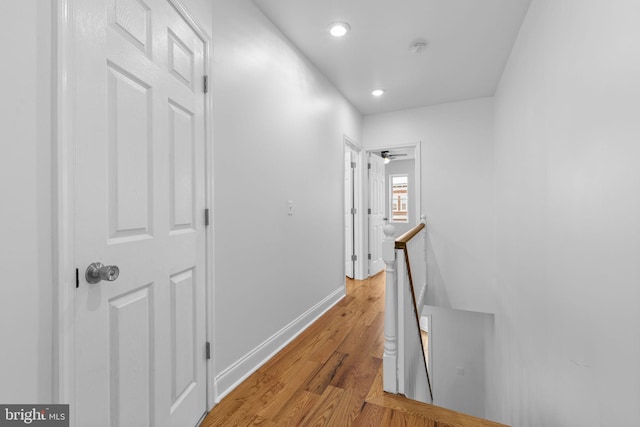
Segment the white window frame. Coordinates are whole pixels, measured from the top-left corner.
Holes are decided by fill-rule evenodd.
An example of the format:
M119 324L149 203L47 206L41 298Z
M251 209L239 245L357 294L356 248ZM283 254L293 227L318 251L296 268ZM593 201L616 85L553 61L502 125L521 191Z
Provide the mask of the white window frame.
M409 223L409 190L410 192L409 185L410 185L409 174L405 173L401 174L390 174L389 177L389 223L393 223L404 224ZM394 206L393 179L396 177L405 177L407 181L407 186L406 207L407 217L405 221L399 221L394 219ZM401 209L402 205L400 200L398 208Z

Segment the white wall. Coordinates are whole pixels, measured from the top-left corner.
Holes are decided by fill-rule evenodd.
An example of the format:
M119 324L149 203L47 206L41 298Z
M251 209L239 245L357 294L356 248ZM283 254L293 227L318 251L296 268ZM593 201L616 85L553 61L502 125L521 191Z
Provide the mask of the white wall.
M214 221L215 245L215 321L216 327L215 360L221 394L262 361L275 346L298 331L309 318L294 321L330 296L334 302L344 293L343 135L360 142L361 116L313 66L302 56L249 0L215 0L214 5L214 74L213 83L214 105L215 205ZM288 200L294 201L294 216L287 216Z
M0 403L50 403L52 398L52 338L51 221L51 172L50 163L51 141L51 48L51 3L37 0L25 0L18 2L0 2L0 44L4 59L0 71L0 82L3 100L0 104L0 192L2 199L0 214L0 259L2 275L0 296Z
M489 418L487 403L492 400L490 386L493 373L493 340L494 316L490 314L459 310L453 310L428 305L423 307L421 316L431 316L429 348L431 355L429 368L435 405L483 418Z
M504 367L500 381L501 417L516 426L571 426L640 425L640 183L640 2L621 0L533 0L495 98L497 221L498 310L496 314L496 335L500 345L499 366Z
M400 146L421 141L421 174L422 212L427 215L429 271L427 301L431 305L493 313L495 280L494 223L493 102L489 97L473 100L412 109L364 117L363 142L366 148Z
M213 81L214 109L216 285L216 374L224 370L288 325L294 326L279 338L291 336L302 323L294 323L300 315L340 297L343 291L342 147L344 133L356 141L361 141L361 117L319 72L302 57L249 1L184 0L185 5L206 31L214 36L214 60ZM0 355L0 403L52 402L52 325L53 288L52 279L51 103L52 3L33 0L0 3L0 38L6 59L0 71L4 101L0 115L2 138L0 165L2 196L0 254L4 282L0 290L0 325L2 348ZM286 201L294 200L294 217L286 216Z

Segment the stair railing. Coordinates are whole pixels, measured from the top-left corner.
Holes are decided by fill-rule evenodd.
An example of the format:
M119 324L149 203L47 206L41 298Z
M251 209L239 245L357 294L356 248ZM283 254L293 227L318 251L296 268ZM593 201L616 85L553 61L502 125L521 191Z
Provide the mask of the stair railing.
M384 238L382 252L386 267L385 322L384 326L385 338L383 361L383 389L389 393L403 394L409 398L429 403L433 401L433 394L420 326L420 314L426 292L426 219L423 215L419 224L398 238L394 239L395 228L391 225L384 226Z

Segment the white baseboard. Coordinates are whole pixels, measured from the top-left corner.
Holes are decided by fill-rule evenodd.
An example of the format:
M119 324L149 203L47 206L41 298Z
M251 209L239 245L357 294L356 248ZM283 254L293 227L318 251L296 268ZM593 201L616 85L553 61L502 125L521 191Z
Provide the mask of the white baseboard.
M258 346L223 371L215 377L215 388L221 392L217 395L216 404L248 377L294 339L308 327L342 299L345 297L345 289L342 285L331 294Z

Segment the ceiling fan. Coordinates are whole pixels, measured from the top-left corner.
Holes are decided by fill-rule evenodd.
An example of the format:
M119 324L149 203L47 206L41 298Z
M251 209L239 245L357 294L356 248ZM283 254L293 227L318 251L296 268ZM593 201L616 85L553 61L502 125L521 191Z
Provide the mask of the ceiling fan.
M406 153L402 153L394 154L389 151L381 151L381 156L384 160L387 165L389 162L397 157L407 156L407 154Z

